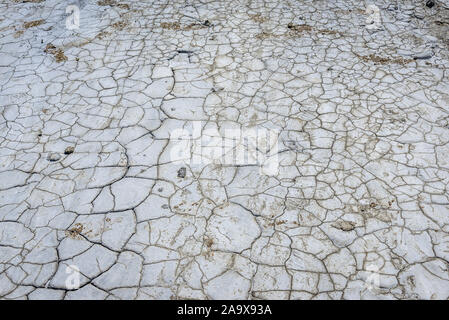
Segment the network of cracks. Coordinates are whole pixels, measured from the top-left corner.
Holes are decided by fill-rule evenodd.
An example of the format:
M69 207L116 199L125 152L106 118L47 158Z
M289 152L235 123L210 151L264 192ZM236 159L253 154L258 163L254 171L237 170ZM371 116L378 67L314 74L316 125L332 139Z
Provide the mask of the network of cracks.
M447 299L449 295L449 37L449 1L378 0L370 4L354 0L115 1L4 0L0 4L0 293L1 299ZM256 130L276 134L254 150L246 138L239 145L246 154L243 159L210 156L210 144L223 149L228 131L244 133ZM263 162L250 161L256 152L276 162L266 171ZM184 159L173 158L181 142Z

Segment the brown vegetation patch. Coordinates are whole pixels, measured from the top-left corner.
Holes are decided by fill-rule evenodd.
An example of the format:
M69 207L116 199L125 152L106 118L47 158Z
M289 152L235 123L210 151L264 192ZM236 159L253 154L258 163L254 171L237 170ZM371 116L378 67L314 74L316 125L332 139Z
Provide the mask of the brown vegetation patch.
M100 6L112 6L116 5L116 1L114 0L102 0L97 2L97 4Z
M38 26L45 23L45 20L44 19L40 19L40 20L31 21L29 22L25 22L23 25L24 28L26 29Z
M185 31L192 30L196 30L210 27L210 23L207 19L204 23L194 23L187 25L183 26L178 22L163 22L159 25L164 29L175 30L181 30Z
M336 9L335 12L337 14L341 14L345 15L355 12L353 13L360 14L366 14L366 9L363 9L357 8L355 9L346 9L348 10L340 9Z
M60 48L56 48L53 44L49 43L44 50L45 54L46 53L52 54L55 58L56 62L61 63L59 62L67 61L68 59L65 55L63 50Z
M106 6L117 7L123 9L129 10L129 5L127 4L118 3L117 1L113 0L102 0L97 2L97 5L102 6Z
M365 62L372 62L380 64L397 64L404 65L414 61L414 59L394 58L395 59L377 56L375 54L371 54L366 56L361 56L363 55L356 54L356 56L360 59Z
M96 37L97 38L101 40L105 37L111 34L110 32L106 31L102 31L98 33Z
M262 22L264 22L268 20L266 17L264 17L259 13L255 14L252 14L248 16L253 20L253 21L261 23Z
M342 33L338 31L329 29L318 29L306 24L298 25L291 23L290 23L286 26L289 30L285 36L290 37L296 37L301 35L305 33L315 32L324 35L341 35ZM283 35L276 34L278 35L276 35L269 32L263 31L255 36L256 38L261 40L269 38L275 38Z
M24 30L19 30L14 33L14 38L19 38L24 32Z
M76 224L75 224L73 228L68 230L65 232L66 236L71 238L74 239L80 239L80 235L84 228L82 224L78 223Z
M112 24L112 28L113 27L118 30L122 30L129 24L127 23L129 22L125 21L122 20Z
M292 23L288 23L287 27L291 32L293 35L300 34L307 32L316 32L325 35L338 35L342 33L340 32L335 30L329 29L318 29L306 24L301 25L297 25Z
M206 239L205 243L208 248L211 248L214 242L212 238L207 238L209 239Z
M340 34L340 32L334 30L328 29L318 29L317 32L323 34L331 35Z
M287 28L296 33L311 32L313 29L313 27L309 25L305 24L301 25L297 25L292 23L289 23L287 26Z
M272 34L266 32L262 32L260 33L255 36L257 39L261 39L261 40L269 38L273 36Z
M180 28L180 24L177 22L171 22L173 23L167 22L162 22L161 25L162 28L164 29L179 30Z

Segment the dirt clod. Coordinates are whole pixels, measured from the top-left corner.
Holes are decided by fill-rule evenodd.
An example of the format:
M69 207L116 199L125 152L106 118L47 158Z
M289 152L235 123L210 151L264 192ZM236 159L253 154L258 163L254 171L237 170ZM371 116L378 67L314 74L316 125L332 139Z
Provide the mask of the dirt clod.
M70 146L66 148L64 152L65 155L69 155L73 153L74 151L74 147Z

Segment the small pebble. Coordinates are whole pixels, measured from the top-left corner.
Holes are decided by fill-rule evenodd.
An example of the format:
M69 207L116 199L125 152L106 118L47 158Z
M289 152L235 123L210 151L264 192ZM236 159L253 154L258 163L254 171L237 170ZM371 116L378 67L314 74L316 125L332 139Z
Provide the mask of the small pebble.
M50 153L47 158L47 160L51 162L55 162L61 159L61 155L57 153Z

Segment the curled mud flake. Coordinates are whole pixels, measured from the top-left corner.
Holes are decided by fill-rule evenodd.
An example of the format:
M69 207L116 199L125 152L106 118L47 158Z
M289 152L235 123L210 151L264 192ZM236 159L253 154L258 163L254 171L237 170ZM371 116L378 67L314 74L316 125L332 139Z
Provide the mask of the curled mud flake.
M14 2L19 3L40 3L46 1L44 0L14 0Z
M335 228L346 232L351 231L355 229L355 223L353 222L340 220L340 221L333 223L332 226L333 227Z
M47 160L51 162L55 162L60 160L61 159L61 155L58 153L51 153L47 156Z
M184 167L182 167L178 170L177 175L180 178L185 178L186 176L186 168Z
M118 7L125 10L129 10L130 8L128 4L118 4L117 7Z
M52 43L48 43L45 48L44 51L46 53L53 53L56 49L56 48Z
M191 54L194 52L190 50L179 49L181 50L177 50L177 53L190 55Z
M432 53L434 52L427 51L429 52L424 52L417 54L412 58L415 60L427 60L432 58L434 54Z

